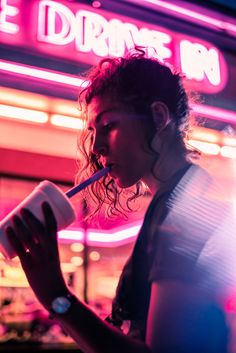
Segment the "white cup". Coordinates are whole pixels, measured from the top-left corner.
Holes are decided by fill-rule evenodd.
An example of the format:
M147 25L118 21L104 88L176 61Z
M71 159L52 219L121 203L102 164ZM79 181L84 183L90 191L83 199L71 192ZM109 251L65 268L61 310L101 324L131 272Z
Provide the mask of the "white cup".
M8 240L5 233L5 228L12 225L12 216L16 215L20 215L20 211L23 207L28 209L42 222L44 222L44 218L42 210L42 203L45 201L49 203L54 213L57 222L57 226L58 230L64 229L72 223L76 218L75 211L68 197L64 194L62 190L53 183L46 180L39 183L35 188L27 197L0 222L0 250L6 258L10 259L16 256L15 252Z

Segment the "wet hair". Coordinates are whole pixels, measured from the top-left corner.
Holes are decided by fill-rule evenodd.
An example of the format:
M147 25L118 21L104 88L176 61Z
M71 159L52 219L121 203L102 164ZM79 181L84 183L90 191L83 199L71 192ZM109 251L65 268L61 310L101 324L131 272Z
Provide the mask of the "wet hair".
M152 58L147 58L144 51L139 51L124 57L103 59L97 66L90 71L88 75L89 85L80 93L79 100L81 107L85 107L83 111L86 119L86 108L95 96L101 98L109 96L114 102L120 102L128 109L135 113L146 115L147 117L145 124L149 124L153 135L149 137L149 142L150 152L154 152L151 147L151 141L155 134L155 126L152 117L151 106L154 101L161 101L168 107L171 119L175 127L175 142L183 145L183 150L185 146L184 140L188 129L189 105L189 101L188 96L182 84L182 76L178 73L173 73L170 68L164 65L157 60ZM98 214L102 205L107 204L106 211L108 216L123 214L127 211L132 209L130 202L145 192L142 182L138 182L129 195L130 189L120 189L110 176L106 176L85 190L83 197L94 202L92 215ZM78 182L88 177L102 167L99 161L99 156L94 155L91 150L92 143L90 134L84 130L80 139L78 147L84 157L84 161L80 164L80 168L76 182ZM122 203L122 194L126 193L126 201L124 206Z

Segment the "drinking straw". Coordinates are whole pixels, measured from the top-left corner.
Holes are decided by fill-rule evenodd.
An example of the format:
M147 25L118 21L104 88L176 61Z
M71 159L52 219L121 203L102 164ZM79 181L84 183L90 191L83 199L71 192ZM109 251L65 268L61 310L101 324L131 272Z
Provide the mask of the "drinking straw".
M110 167L105 167L92 175L92 176L83 182L77 185L70 189L65 193L68 198L70 198L94 182L98 180L102 177L107 175L110 170Z

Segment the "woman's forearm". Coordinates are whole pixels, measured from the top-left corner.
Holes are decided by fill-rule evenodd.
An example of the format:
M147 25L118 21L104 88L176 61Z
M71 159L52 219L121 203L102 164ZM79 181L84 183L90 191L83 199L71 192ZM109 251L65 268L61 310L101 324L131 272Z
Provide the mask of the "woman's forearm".
M104 321L98 316L84 303L76 300L67 314L61 315L57 315L55 319L63 328L77 343L80 349L85 353L103 353L107 352L118 353L149 353L152 351L143 342L132 339L124 334L116 328Z

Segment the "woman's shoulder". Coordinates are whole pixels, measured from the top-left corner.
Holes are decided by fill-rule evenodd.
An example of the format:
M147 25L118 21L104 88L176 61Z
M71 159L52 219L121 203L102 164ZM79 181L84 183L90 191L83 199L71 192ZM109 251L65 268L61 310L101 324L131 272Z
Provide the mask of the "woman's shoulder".
M204 200L208 202L216 203L225 199L225 192L220 181L217 176L212 173L208 170L196 164L191 164L189 168L186 171L172 190L168 199L169 207L180 203L183 204L186 202L195 202L197 201L203 204Z

